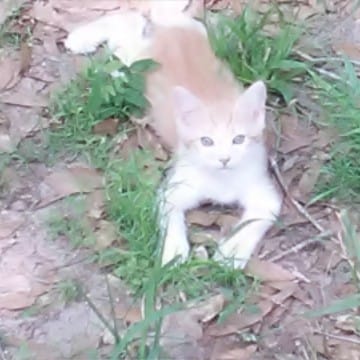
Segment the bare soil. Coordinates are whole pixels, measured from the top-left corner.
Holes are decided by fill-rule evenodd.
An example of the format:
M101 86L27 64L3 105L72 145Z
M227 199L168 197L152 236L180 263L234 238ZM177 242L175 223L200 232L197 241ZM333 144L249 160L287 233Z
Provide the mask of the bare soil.
M176 334L186 333L177 351L174 343L166 344L175 359L277 359L281 360L304 359L328 359L341 360L360 359L360 339L357 332L356 312L313 319L305 318L303 311L320 308L339 298L356 291L347 257L341 240L340 205L325 203L316 204L307 209L311 216L311 221L294 207L291 199L303 204L308 200L333 138L330 133L291 116L283 116L277 120L283 123L282 143L278 150L281 174L289 193L283 211L284 227L280 230L274 230L258 251L257 257L267 261L265 271L272 273L271 279L263 282L260 294L252 300L261 307L261 316L238 312L221 324L211 320L199 325L192 316L184 327L184 316L180 322L172 317L168 331L175 329ZM44 163L42 150L31 145L31 149L24 148L23 153L26 159L14 159L1 168L0 230L0 360L19 359L91 359L92 354L98 354L98 358L105 359L113 341L105 327L83 296L76 296L67 303L63 297L62 285L67 282L77 283L106 318L111 318L106 277L114 294L116 314L123 332L128 325L141 320L141 312L122 283L112 275L106 274L91 261L92 250L74 248L65 237L53 238L49 231L48 220L55 211L64 212L64 198L77 193L77 187L70 182L86 175L91 184L87 191L90 195L99 189L97 176L82 163L67 161L59 162L54 167ZM31 47L22 41L19 48L7 46L0 50L0 151L7 152L30 141L33 145L41 141L41 130L52 124L46 109L51 94L69 80L82 67L82 59L66 53L60 42L75 25L121 7L121 2L113 0L99 1L87 0L78 5L66 0L52 0L47 2L35 1L26 5L18 19L12 23L12 31L24 34L25 29L31 29ZM309 44L328 47L329 52L336 51L344 52L355 60L360 58L360 12L350 11L349 2L326 3L325 9L312 0L299 5L304 17L315 29L306 40ZM227 2L213 1L211 5L222 8ZM9 14L7 5L0 4L4 14ZM325 237L329 229L338 236ZM255 272L261 272L261 265L255 264ZM63 179L72 186L64 188ZM274 275L279 274L280 281L275 281ZM212 297L208 303L215 305ZM69 175L68 168L75 170Z

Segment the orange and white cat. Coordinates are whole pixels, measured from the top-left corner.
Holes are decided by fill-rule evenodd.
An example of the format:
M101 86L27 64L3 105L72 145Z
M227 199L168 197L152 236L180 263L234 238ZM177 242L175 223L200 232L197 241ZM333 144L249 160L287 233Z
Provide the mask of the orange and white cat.
M269 176L267 166L267 156L262 135L265 125L266 86L261 80L244 90L237 82L227 67L216 58L210 46L204 25L182 13L172 21L153 18L151 32L144 31L149 22L140 13L132 13L136 20L137 27L130 27L128 15L120 15L116 18L106 17L86 26L86 32L81 27L69 36L66 46L74 52L86 52L94 50L101 40L112 44L113 51L121 58L128 47L132 44L138 48L132 50L132 60L151 57L161 65L147 77L147 96L151 104L151 123L161 142L173 151L173 164L159 192L160 224L164 237L162 263L165 264L176 258L184 262L190 254L185 217L187 211L209 201L221 204L235 204L245 209L239 225L230 237L221 241L215 255L216 260L241 268L245 266L255 248L279 214L282 201ZM96 41L91 42L91 31L97 34ZM108 32L100 36L102 26ZM123 43L120 38L125 36L127 40Z

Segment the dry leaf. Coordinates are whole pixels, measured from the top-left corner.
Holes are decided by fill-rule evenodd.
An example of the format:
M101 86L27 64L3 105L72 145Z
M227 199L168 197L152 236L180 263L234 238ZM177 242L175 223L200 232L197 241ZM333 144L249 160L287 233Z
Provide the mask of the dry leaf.
M48 99L44 96L40 94L25 92L25 90L18 90L20 91L13 92L9 94L3 95L0 100L4 103L6 104L19 106L24 107L47 107L48 105Z
M250 360L257 349L257 345L251 345L245 348L237 348L229 350L226 351L220 354L212 354L211 360Z
M96 243L95 246L95 250L101 250L109 247L118 239L118 235L115 227L113 223L105 220L100 220L98 224L98 227L95 232Z
M309 162L308 167L302 175L298 183L297 189L293 193L292 195L305 202L307 201L312 193L320 175L320 172L323 166L323 161L316 159L314 159Z
M4 239L9 237L23 224L25 220L22 214L15 212L8 211L4 211L0 213L0 239Z
M32 58L32 46L31 46L26 42L22 42L20 48L20 68L19 72L21 76L22 75L26 73L29 69L31 64Z
M92 219L96 220L101 219L104 214L105 210L105 198L104 191L100 190L97 190L89 194L86 200L87 216L91 219Z
M262 281L267 282L265 281L270 281L274 282L279 281L287 281L294 280L296 277L289 271L277 264L262 260L254 259L250 259L245 270L248 274L258 278Z
M212 297L206 300L195 308L198 309L193 311L197 311L200 317L200 319L203 323L208 322L218 315L223 309L225 304L225 299L223 295L222 294L218 294L218 295Z
M206 227L210 227L210 226L215 224L218 218L218 214L216 213L207 212L202 210L193 210L188 213L187 218L188 223L195 225L198 225Z
M31 306L35 301L37 296L46 291L46 287L39 284L33 284L26 276L19 274L14 274L12 275L7 273L5 274L0 274L1 279L0 290L0 309L16 310Z
M94 125L93 130L92 128L93 133L101 135L106 135L110 136L116 134L118 130L119 123L119 119L115 118L108 118Z
M360 60L360 48L356 43L346 42L342 41L344 42L335 43L333 46L334 51L341 54L344 54L350 57L351 59L356 60Z
M148 129L147 128L142 126L143 127L138 127L136 133L139 146L145 149L149 149L154 153L155 159L159 160L164 161L168 160L169 156L169 155L165 150L160 143L158 139L153 133L153 132Z
M49 186L53 193L42 200L38 207L43 207L53 202L73 194L80 193L87 193L100 188L103 187L103 177L94 169L81 165L78 165L55 171L49 175L44 179L44 183Z
M193 254L195 258L202 260L208 260L209 258L208 252L207 251L205 247L206 246L198 246L193 249Z
M203 244L205 245L214 243L214 237L210 234L206 232L202 231L196 231L190 233L190 239L189 239L191 244L201 245Z
M353 314L344 314L346 315L341 315L336 318L335 328L345 331L347 333L358 334L360 329L360 316L357 316Z
M230 232L239 221L241 217L229 214L220 214L217 219L216 222L216 223L221 229L222 234L226 234Z
M233 314L225 321L220 324L211 324L208 329L207 332L210 336L217 337L225 336L236 333L255 324L263 320L263 316L260 312L255 314L245 313L237 313Z
M220 294L210 298L191 308L174 313L167 316L165 318L162 325L162 334L161 343L166 353L173 359L198 358L202 358L201 350L197 345L197 341L201 339L203 335L203 329L201 324L212 320L223 309L225 302L224 295Z
M279 119L281 126L282 139L279 151L286 154L299 149L310 145L313 141L313 135L310 129L306 128L304 122L299 122L297 118L293 116L286 115L282 115Z
M14 86L19 80L19 66L18 62L13 59L9 57L8 57L4 59L3 59L0 64L0 91L6 90Z

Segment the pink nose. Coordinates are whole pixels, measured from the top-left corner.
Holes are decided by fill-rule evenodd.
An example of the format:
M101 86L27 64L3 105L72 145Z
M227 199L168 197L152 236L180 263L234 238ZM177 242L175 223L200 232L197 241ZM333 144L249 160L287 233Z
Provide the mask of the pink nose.
M226 166L230 160L230 157L226 157L228 158L222 158L218 160L224 165L222 166Z

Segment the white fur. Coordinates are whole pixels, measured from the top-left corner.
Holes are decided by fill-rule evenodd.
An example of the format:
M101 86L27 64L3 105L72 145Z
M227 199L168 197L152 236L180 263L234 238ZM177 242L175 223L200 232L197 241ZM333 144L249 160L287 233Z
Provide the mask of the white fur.
M65 47L75 54L82 54L94 52L99 45L106 42L110 50L124 63L128 65L139 59L139 54L148 46L149 42L147 38L142 35L147 24L147 20L140 13L133 11L126 12L112 15L107 15L87 24L80 26L71 32L65 41Z
M145 28L148 24L148 20L140 13L136 11L128 11L122 13L107 15L89 23L81 25L70 33L64 43L65 47L73 53L78 54L85 54L95 52L99 45L106 43L109 48L124 64L129 65L133 62L142 58L141 55L150 44L150 38L144 35ZM176 7L167 6L167 1L153 3L158 5L153 7L151 14L151 22L165 27L175 26L187 28L194 28L206 35L206 30L203 24L181 13L176 12Z
M281 205L281 198L275 189L267 172L267 155L262 141L258 140L265 125L265 111L266 89L262 82L256 82L236 100L234 109L228 109L228 104L224 105L223 111L212 113L211 106L206 105L185 89L180 87L174 88L174 104L176 115L176 123L179 142L173 167L160 192L160 223L164 238L162 262L164 265L179 256L182 262L188 258L190 250L185 222L185 212L198 206L205 201L211 201L222 204L236 204L244 208L244 214L239 224L246 223L228 239L222 241L214 258L224 263L229 259L235 267L244 268L256 246L279 214ZM145 18L137 13L128 13L119 15L108 16L77 29L71 33L65 43L67 48L76 53L93 52L100 43L107 41L110 47L121 60L127 63L134 61L146 46L151 43L142 36L146 22ZM206 32L202 24L181 14L169 18L160 11L153 14L153 21L164 26L178 26L189 27ZM210 137L215 143L211 146L204 146L201 141L202 136ZM233 144L233 138L238 134L245 135L243 144ZM229 159L225 167L223 163L224 159Z
M204 201L210 201L221 204L235 204L244 208L244 213L239 225L239 229L228 239L222 241L215 255L215 259L222 262L229 262L233 267L243 268L246 264L258 243L273 223L280 211L281 199L272 183L267 171L267 157L263 143L247 136L242 144L233 144L234 137L238 134L246 134L257 127L256 132L260 134L264 126L266 90L263 83L259 82L252 85L239 99L231 116L233 120L229 123L220 118L217 123L200 121L210 115L197 99L184 89L175 88L174 93L176 110L178 114L178 127L179 135L183 142L179 146L175 163L163 191L160 212L164 237L164 244L162 262L166 264L178 256L182 262L188 258L190 250L186 235L185 214L187 210L197 207ZM212 146L204 146L201 142L202 135L209 137L215 142ZM243 115L249 116L250 126L236 120ZM247 103L247 108L238 109L238 103ZM221 160L225 158L230 159L225 167Z

